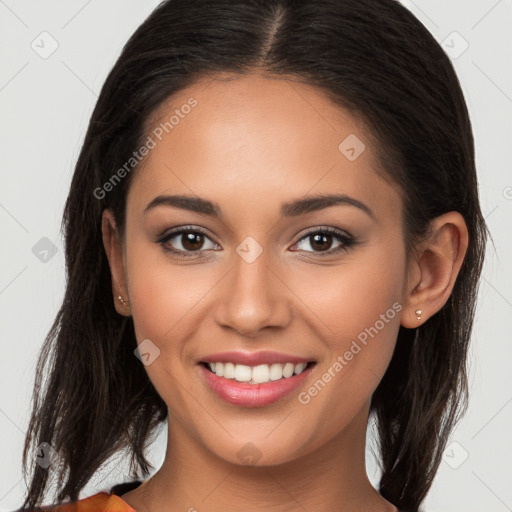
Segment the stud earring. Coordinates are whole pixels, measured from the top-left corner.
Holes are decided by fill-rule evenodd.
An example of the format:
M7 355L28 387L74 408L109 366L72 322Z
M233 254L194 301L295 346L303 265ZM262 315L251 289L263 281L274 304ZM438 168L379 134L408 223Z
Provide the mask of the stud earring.
M417 316L417 320L420 320L422 312L422 310L421 309L417 309L415 312L415 313Z
M126 305L130 302L128 300L124 300L119 294L118 299L124 304L122 305Z

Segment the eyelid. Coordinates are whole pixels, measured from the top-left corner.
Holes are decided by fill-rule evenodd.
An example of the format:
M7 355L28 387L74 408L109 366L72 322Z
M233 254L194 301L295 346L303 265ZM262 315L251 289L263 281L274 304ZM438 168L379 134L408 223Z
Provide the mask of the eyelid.
M157 241L161 241L162 239L171 238L184 232L197 232L202 234L211 239L212 238L208 231L198 226L190 225L184 225L173 228L167 229L157 236Z
M321 226L316 226L312 228L309 228L301 234L297 241L301 240L305 237L317 233L325 233L334 234L347 237L348 238L356 238L352 234L347 231L340 228L336 228L332 226L320 225Z

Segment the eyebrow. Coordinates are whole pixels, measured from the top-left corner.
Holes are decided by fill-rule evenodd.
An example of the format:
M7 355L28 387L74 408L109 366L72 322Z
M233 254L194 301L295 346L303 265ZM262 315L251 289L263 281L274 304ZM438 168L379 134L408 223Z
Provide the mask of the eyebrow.
M320 210L331 206L340 205L347 205L357 207L375 220L375 215L369 207L360 201L344 194L327 194L323 195L314 195L281 204L281 217L293 217ZM222 220L223 216L220 206L216 203L203 198L185 195L161 195L154 198L144 209L144 214L154 208L161 206L168 206L190 211L200 214L208 215Z

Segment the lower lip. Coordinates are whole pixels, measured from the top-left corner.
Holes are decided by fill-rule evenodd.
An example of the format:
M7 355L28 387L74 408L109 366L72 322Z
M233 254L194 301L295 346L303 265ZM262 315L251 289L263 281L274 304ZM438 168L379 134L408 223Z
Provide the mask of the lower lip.
M199 364L200 369L210 387L219 397L232 404L244 407L262 407L276 402L290 393L301 385L310 374L315 365L304 370L301 374L261 384L250 384L218 376L206 368L203 364Z

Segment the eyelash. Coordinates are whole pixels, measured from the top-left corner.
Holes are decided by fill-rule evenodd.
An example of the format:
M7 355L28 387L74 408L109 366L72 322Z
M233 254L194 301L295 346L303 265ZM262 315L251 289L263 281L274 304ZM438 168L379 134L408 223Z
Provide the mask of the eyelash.
M294 245L311 236L317 234L329 234L342 243L338 248L322 252L312 251L305 251L316 253L321 257L334 255L344 251L347 252L350 248L358 243L356 237L340 230L330 227L320 227L305 233ZM183 226L172 231L161 235L157 238L156 243L162 246L163 250L178 257L185 258L189 258L205 250L191 251L187 251L177 250L171 247L164 245L170 240L184 233L188 233L201 234L210 239L207 233L200 228L189 226Z

